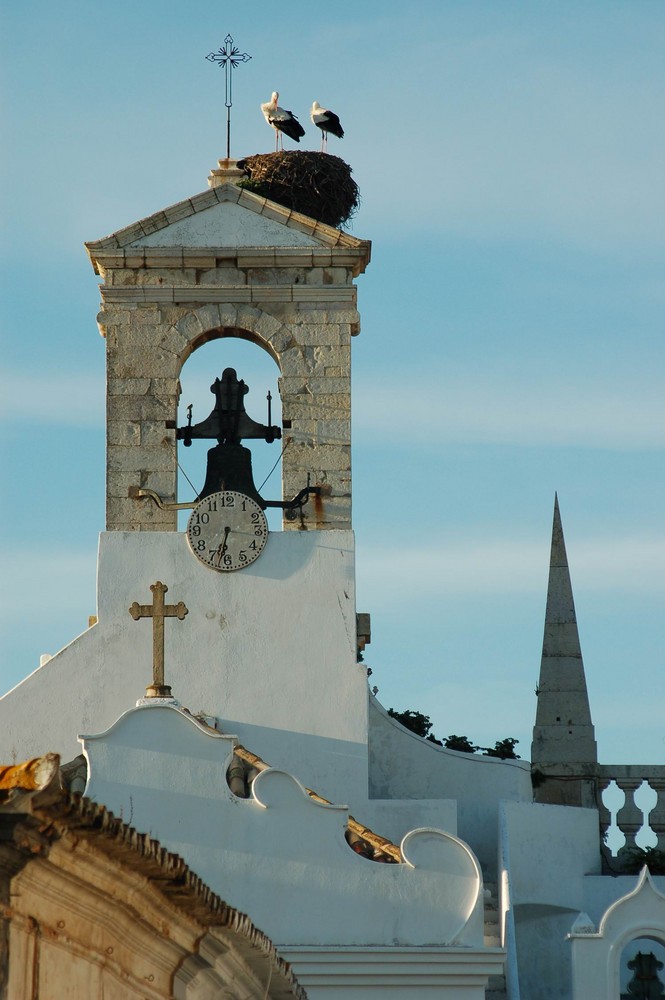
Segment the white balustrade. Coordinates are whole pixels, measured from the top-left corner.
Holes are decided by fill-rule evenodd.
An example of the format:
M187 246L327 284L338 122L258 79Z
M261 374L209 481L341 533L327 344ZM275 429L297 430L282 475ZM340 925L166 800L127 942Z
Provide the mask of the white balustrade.
M625 851L641 846L635 840L641 830L640 841L661 850L665 850L665 766L651 765L599 765L597 780L601 843L606 844L606 854L622 855ZM625 801L616 811L613 822L611 804L613 782L624 793ZM655 803L651 808L643 802L647 788L657 795ZM622 838L626 838L624 845L618 844Z

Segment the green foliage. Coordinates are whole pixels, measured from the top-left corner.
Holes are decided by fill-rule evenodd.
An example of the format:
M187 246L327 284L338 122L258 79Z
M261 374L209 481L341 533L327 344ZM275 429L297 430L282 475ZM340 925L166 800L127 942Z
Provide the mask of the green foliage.
M483 750L484 755L506 759L520 759L514 749L519 740L509 737L496 742L494 748L483 748L472 743L467 737L454 734L449 735L443 742L435 738L434 734L430 732L433 724L428 716L416 710L407 710L399 712L389 707L388 714L411 732L436 744L459 752L474 753L480 749Z
M417 735L423 737L428 737L433 724L429 717L417 711L411 710L406 710L402 712L397 712L389 707L388 714L395 719L406 728L413 732Z
M619 857L621 864L621 870L627 874L638 874L646 864L651 875L665 875L665 851L652 847L644 849L634 846L621 851Z
M459 736L451 733L443 742L445 747L459 752L470 753L475 753L479 748L479 747L471 743L466 736Z
M514 749L519 740L512 738L507 738L495 742L494 748L484 748L483 755L487 756L496 757L503 759L520 759Z

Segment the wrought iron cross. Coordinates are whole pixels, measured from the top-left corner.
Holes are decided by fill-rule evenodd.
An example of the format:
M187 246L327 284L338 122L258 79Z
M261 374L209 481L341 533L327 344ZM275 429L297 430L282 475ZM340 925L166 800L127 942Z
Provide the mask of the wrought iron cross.
M232 72L240 63L249 61L252 57L246 53L241 53L235 44L230 33L224 40L224 48L220 48L217 52L211 52L205 58L225 69L225 105L227 109L227 159L230 159L230 113L232 105Z
M136 622L143 617L153 617L153 683L146 688L146 697L171 698L171 687L164 684L164 617L176 617L182 621L189 611L182 601L175 605L166 605L163 598L169 587L158 581L149 587L154 596L152 605L140 605L135 600L129 609L129 613Z

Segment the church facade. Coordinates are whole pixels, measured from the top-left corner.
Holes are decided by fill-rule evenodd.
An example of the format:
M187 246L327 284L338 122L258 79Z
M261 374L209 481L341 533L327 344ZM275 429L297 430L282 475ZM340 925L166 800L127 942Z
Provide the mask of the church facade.
M627 793L621 827L630 845L643 822L632 793L646 779L660 796L650 824L665 848L665 768L605 767L598 763L559 511L555 508L548 604L532 762L460 754L419 738L389 716L369 691L361 652L370 630L356 609L351 467L351 349L360 328L356 283L370 261L370 244L239 187L242 173L232 161L222 161L209 177L207 190L86 246L94 269L102 279L99 324L107 352L107 525L100 537L97 616L91 627L0 700L0 760L8 762L57 753L87 801L157 840L273 943L276 969L287 962L295 981L284 986L314 998L417 997L602 1000L621 996L629 961L647 954L652 985L665 941L665 880L647 872L610 876L602 834L611 823L601 792L613 780ZM211 372L213 408L205 420L178 424L179 376L186 359L212 339L245 339L269 354L279 368L282 427L256 422L242 372ZM253 481L247 439L282 442L281 531L268 531L264 501ZM202 492L191 504L177 496L177 447L210 443ZM223 996L222 987L203 994L195 978L178 980L178 997ZM187 531L178 531L178 510L188 509Z

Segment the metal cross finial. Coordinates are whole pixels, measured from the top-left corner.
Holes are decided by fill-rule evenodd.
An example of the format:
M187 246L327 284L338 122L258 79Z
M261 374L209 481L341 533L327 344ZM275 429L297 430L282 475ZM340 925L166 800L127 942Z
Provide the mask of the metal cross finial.
M225 69L225 105L227 109L227 159L230 159L230 110L232 106L232 72L240 63L249 61L252 57L246 53L241 53L235 44L232 37L229 33L224 40L224 48L220 48L217 52L211 52L205 58Z
M164 617L176 617L182 621L188 613L188 609L182 601L175 605L166 605L163 597L169 588L161 582L157 581L149 587L154 596L152 605L141 605L136 601L129 607L129 613L136 622L143 617L153 617L153 684L147 687L145 695L149 698L160 697L171 698L171 688L164 683Z

